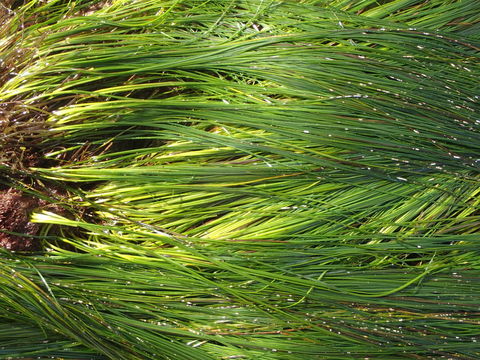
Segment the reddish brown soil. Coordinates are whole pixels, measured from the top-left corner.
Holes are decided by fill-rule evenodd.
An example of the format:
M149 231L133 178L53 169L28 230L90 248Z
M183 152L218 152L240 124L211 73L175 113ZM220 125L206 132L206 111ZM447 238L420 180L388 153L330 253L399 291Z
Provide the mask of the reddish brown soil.
M0 191L0 229L6 231L24 234L24 236L20 235L9 234L5 232L0 232L0 246L12 251L34 251L40 248L39 240L28 236L37 234L39 230L39 225L29 221L32 211L41 206L43 201L37 198L25 195L21 191L10 189L8 190Z

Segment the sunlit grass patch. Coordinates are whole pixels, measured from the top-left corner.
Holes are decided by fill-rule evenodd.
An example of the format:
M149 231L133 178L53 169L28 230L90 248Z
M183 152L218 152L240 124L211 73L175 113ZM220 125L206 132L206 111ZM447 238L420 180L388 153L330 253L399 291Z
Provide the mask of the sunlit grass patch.
M437 358L472 359L480 356L478 323L479 275L478 233L480 228L478 191L479 147L478 94L479 6L469 1L181 1L56 1L6 3L10 8L0 29L0 105L2 190L10 189L41 205L28 210L34 231L28 234L42 249L28 254L2 251L0 270L0 357L90 359L364 359ZM8 217L8 209L0 215L4 223Z

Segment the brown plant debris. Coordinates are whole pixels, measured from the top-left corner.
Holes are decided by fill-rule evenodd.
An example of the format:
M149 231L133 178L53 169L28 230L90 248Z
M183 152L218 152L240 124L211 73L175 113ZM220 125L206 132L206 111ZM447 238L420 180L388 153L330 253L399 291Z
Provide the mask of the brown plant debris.
M34 251L40 248L39 240L29 236L35 236L39 231L40 225L30 222L30 216L33 210L43 205L44 201L38 198L26 195L17 190L11 189L0 191L0 231L0 246L12 251Z

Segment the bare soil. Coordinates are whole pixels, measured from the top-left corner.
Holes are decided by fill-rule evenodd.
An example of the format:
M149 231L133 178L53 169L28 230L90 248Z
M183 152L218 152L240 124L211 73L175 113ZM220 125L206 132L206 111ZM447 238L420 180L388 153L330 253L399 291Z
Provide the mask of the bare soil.
M17 190L11 189L0 191L0 229L3 230L0 234L0 246L12 251L37 251L40 247L40 242L36 239L29 236L38 234L40 228L39 224L32 223L29 219L32 212L36 209L42 206L44 201L34 197L26 195ZM17 233L19 234L11 234L7 232Z

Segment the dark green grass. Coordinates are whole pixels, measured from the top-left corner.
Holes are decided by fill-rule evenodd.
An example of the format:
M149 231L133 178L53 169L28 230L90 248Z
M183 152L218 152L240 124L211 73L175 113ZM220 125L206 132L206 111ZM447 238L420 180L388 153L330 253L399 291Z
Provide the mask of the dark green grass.
M31 166L5 159L3 163L3 183L43 197L66 209L63 214L39 208L31 219L45 225L40 236L45 252L29 255L1 253L0 357L51 357L73 359L478 359L480 286L478 170L480 166L478 104L480 6L471 1L116 1L94 8L98 1L32 1L14 11L1 26L0 56L3 61L0 91L5 127L1 145L12 154L37 153L43 160Z

